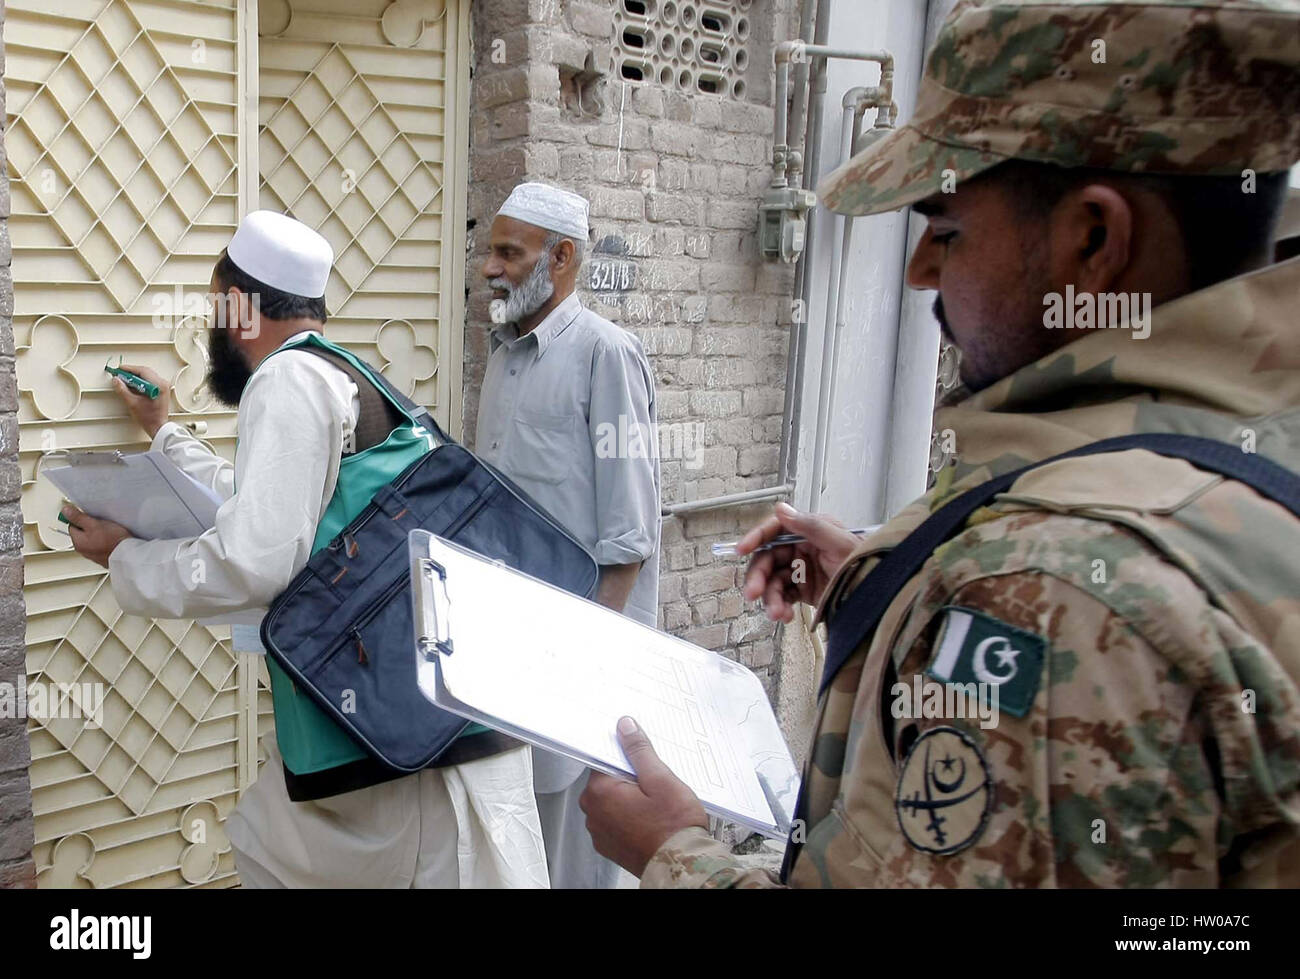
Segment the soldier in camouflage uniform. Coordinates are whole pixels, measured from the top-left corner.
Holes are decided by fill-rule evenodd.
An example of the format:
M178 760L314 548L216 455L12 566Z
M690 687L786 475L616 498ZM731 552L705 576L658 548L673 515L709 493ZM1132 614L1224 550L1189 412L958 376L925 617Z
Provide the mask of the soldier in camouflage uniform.
M1297 886L1300 868L1300 520L1248 487L1178 459L1135 450L1055 462L1025 474L938 550L895 597L872 637L855 650L822 697L805 775L807 835L788 880L794 887ZM878 560L943 503L994 476L1100 439L1136 432L1209 436L1300 470L1300 258L1270 265L1271 236L1289 167L1300 158L1300 0L1122 0L1112 3L962 0L946 22L927 63L914 120L843 166L820 190L828 207L860 216L911 204L931 221L909 265L910 284L940 290L936 313L963 353L963 397L936 412L935 428L953 441L957 457L930 491L861 543L827 520L784 507L744 539L745 551L787 529L810 539L754 558L746 579L746 598L764 597L772 617L790 620L796 600L814 602L827 621ZM626 718L619 734L640 781L593 780L583 801L596 847L656 887L776 886L773 875L746 868L709 834L697 799L660 762L643 734ZM1076 294L1149 293L1154 309L1143 328L1045 329L1047 295L1069 285ZM991 680L1001 693L996 725L894 710L903 687L973 676Z

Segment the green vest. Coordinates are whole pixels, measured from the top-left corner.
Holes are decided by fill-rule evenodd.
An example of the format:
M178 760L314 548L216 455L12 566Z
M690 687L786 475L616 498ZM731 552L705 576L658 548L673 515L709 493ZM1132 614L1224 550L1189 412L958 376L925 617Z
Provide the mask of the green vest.
M410 425L399 426L379 445L341 458L336 488L318 525L312 548L313 555L325 546L369 504L374 494L436 445L433 435L416 423L405 408L397 406ZM286 766L294 774L303 775L326 770L370 756L299 688L269 655L266 659L271 684L278 748ZM275 353L311 344L339 353L369 377L372 371L349 351L312 333L281 346ZM461 736L488 730L474 723ZM395 404L383 388L378 388L385 398Z

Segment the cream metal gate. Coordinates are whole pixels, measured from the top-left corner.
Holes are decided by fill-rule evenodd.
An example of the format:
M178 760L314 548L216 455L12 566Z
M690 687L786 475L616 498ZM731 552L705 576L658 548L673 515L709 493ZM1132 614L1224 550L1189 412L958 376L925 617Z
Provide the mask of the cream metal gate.
M89 447L145 448L107 384L103 360L118 353L173 377L178 418L228 458L234 451L234 414L209 403L199 385L205 368L201 318L189 298L205 291L212 263L242 213L258 205L286 209L323 230L339 256L329 293L330 334L378 364L457 432L461 330L439 325L462 322L464 159L467 77L467 0L444 7L440 0L263 0L260 12L251 0L90 0L50 13L47 0L8 0L5 26L9 158L28 627L28 682L101 683L107 693L100 725L73 718L29 720L38 879L41 886L229 886L237 881L221 823L256 772L259 722L269 723L269 697L259 660L231 655L226 630L122 615L100 570L72 553L54 518L60 497L37 473L46 452Z
M468 73L455 70L468 48L468 15L457 17L438 0L260 0L259 161L262 206L285 211L320 230L336 249L335 269L327 295L330 335L383 369L386 375L420 402L448 409L443 416L458 428L460 331L440 331L438 322L463 322L463 237L444 238L444 229L464 228L464 182L444 190L445 172L465 173L464 113L458 99L465 94ZM455 332L457 346L438 349Z

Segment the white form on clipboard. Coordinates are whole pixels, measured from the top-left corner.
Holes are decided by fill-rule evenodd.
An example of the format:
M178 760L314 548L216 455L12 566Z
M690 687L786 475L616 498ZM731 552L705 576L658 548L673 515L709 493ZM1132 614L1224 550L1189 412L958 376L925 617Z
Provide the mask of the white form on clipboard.
M422 693L438 706L613 775L632 778L632 770L615 737L616 720L627 714L637 719L665 764L693 789L707 810L773 838L787 835L800 780L760 680L746 668L712 652L656 630L426 532L410 533L413 613L418 681Z
M125 453L113 450L48 453L40 470L67 498L91 516L119 523L141 540L196 538L214 525L221 500L216 494L184 473L162 452ZM260 652L260 642L253 639L254 627L261 621L262 609L228 613L199 620L202 625L227 625L251 627L236 649ZM62 467L47 465L60 458L68 463Z
M213 526L221 501L217 495L185 474L161 451L125 454L117 450L61 453L69 465L57 467L42 464L41 471L66 497L91 516L116 522L127 528L134 537L146 540L196 537ZM50 453L45 461L52 461L60 457Z

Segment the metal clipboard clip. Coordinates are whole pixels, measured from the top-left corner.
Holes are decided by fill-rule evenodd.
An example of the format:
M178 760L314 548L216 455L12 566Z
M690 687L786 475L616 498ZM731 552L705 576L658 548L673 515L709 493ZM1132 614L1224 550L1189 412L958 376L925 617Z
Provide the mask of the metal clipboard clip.
M90 451L56 449L42 454L41 459L42 463L56 460L64 462L69 466L116 464L126 465L127 461L122 450Z
M451 655L453 651L449 620L450 599L446 589L446 569L433 558L419 558L417 570L418 603L416 612L419 635L417 641L418 651L428 659L435 653ZM435 586L435 581L441 585L441 589Z

